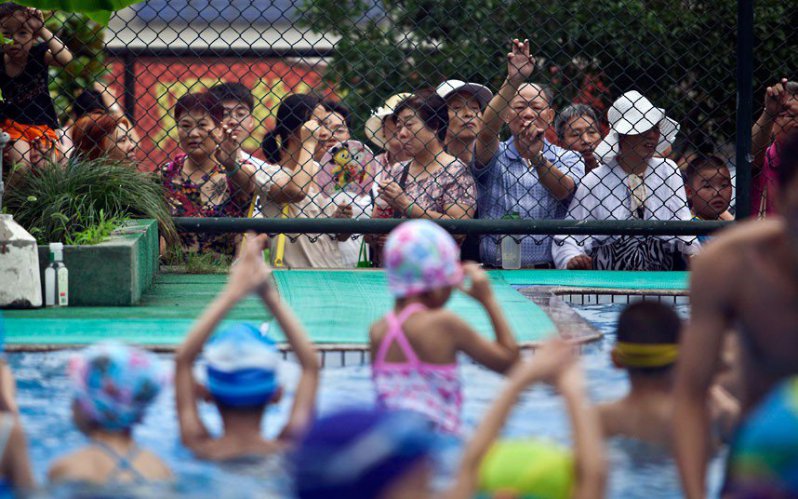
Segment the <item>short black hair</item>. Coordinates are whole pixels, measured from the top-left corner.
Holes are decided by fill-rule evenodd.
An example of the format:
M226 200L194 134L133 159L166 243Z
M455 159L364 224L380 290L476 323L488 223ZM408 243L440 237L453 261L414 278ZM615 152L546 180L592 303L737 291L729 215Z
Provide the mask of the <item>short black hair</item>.
M726 169L728 172L728 165L723 159L716 155L712 154L707 155L701 154L689 162L684 172L685 181L688 183L692 182L701 171L712 169Z
M246 105L250 112L254 111L254 98L249 88L238 82L225 82L212 87L209 91L209 93L216 97L220 102L231 101L239 102Z
M72 108L72 113L75 120L76 120L92 112L109 112L102 98L102 94L96 90L92 89L84 89L74 100Z
M437 136L442 143L444 142L449 124L449 118L448 107L444 99L437 94L434 89L420 91L405 99L398 104L392 115L397 116L406 109L410 109L416 112L427 128L435 131Z
M176 121L179 121L183 114L189 113L193 111L200 111L208 114L217 125L223 122L224 114L224 109L220 100L213 95L207 92L187 94L178 99L174 112Z
M0 20L1 20L14 14L19 11L26 12L28 8L24 6L11 2L2 2L0 5Z
M781 192L784 192L786 187L790 185L798 174L798 130L792 130L784 137L778 150L780 162L777 172L778 183L781 188Z
M682 325L681 320L673 308L657 301L642 301L631 304L625 308L618 319L617 332L617 342L644 344L678 344ZM632 374L657 375L666 373L674 366L672 364L664 367L642 368L626 368Z
M328 112L340 114L343 118L347 127L351 130L352 128L352 120L351 111L345 106L342 103L328 100L326 100L321 102L321 106Z

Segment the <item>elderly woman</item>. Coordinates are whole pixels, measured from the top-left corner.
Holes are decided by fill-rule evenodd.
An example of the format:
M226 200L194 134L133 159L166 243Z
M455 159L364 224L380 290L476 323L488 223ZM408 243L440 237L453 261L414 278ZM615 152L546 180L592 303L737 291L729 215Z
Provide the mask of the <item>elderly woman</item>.
M602 140L598 117L592 107L582 104L574 104L566 107L560 112L555 121L555 128L558 138L561 147L580 153L585 161L586 173L590 172L598 166L598 162L594 154L594 150Z
M571 202L566 220L691 220L682 179L677 167L672 161L656 155L670 146L678 131L678 124L666 116L664 111L653 106L650 101L634 90L617 99L608 112L611 131L595 151L601 159L601 165L586 176L580 184ZM641 270L671 270L685 268L686 257L697 253L698 244L694 237L648 236L556 236L553 248L554 261L558 269Z
M187 94L177 101L174 112L178 130L178 142L182 151L160 168L160 174L172 216L179 217L246 217L249 205L256 189L255 169L250 163L238 161L240 145L222 123L225 111L220 100L208 93ZM186 232L181 234L181 240L184 251L212 252L233 257L240 238L237 234L202 234Z
M95 160L105 158L112 161L131 162L135 161L136 144L132 135L132 126L126 117L122 116L99 112L94 112L83 116L72 126L72 138L74 146L73 154L89 160Z

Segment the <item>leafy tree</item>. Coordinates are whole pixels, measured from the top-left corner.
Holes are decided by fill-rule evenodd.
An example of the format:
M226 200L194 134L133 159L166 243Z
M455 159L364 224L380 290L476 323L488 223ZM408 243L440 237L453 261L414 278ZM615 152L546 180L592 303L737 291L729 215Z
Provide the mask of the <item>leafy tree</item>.
M603 111L617 94L636 88L680 121L686 135L700 129L722 143L733 140L735 130L737 1L729 0L617 0L596 2L509 0L303 0L301 21L314 31L340 37L325 77L339 86L341 95L362 123L372 109L393 93L435 85L449 77L487 83L495 90L504 78L506 54L511 37L529 37L539 62L535 80L549 83L555 91L558 106L575 100L591 104ZM798 20L798 5L776 0L761 0L755 3L755 84L760 96L763 86L795 70L798 54L788 41Z

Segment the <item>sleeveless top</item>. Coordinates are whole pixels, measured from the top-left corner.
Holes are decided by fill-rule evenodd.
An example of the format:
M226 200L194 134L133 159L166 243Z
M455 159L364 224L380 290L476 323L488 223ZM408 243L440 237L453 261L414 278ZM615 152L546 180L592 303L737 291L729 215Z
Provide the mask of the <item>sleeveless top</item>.
M53 101L49 94L48 83L48 66L45 60L45 55L48 50L47 44L41 43L32 47L28 55L26 66L20 74L12 78L6 72L4 59L0 59L0 89L3 101L0 107L0 115L4 119L9 119L22 124L31 125L45 125L53 129L60 128ZM0 46L0 56L4 55Z
M408 306L397 315L392 311L386 316L388 330L380 345L372 365L372 378L375 384L378 402L383 407L395 410L407 410L419 413L429 418L438 430L446 433L459 434L461 429L460 414L463 401L462 388L456 363L448 364L432 364L421 361L412 348L402 329L402 325L413 313L426 310L423 305L415 303ZM390 347L395 341L405 357L404 362L387 362L385 359Z

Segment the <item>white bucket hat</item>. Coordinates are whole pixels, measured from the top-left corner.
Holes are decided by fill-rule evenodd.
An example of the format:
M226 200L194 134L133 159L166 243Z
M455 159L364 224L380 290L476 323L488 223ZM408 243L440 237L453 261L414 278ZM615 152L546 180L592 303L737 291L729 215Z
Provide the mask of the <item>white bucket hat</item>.
M665 111L656 107L645 97L637 91L630 91L625 93L614 102L608 111L607 116L610 126L610 130L608 134L595 150L595 154L604 161L610 160L620 152L619 143L619 135L638 135L646 132L657 126L661 133L659 142L656 148L657 153L662 154L672 145L680 129L680 125L674 120L666 116Z
M384 149L387 140L383 132L383 119L393 114L395 108L404 100L412 96L412 93L399 93L388 98L385 102L383 106L373 111L371 115L368 119L365 124L364 132L367 139L380 148Z
M477 100L481 109L485 108L493 96L493 94L486 86L475 83L466 82L459 80L447 80L440 84L436 89L436 93L441 97L445 99L456 92L466 92L472 94Z

